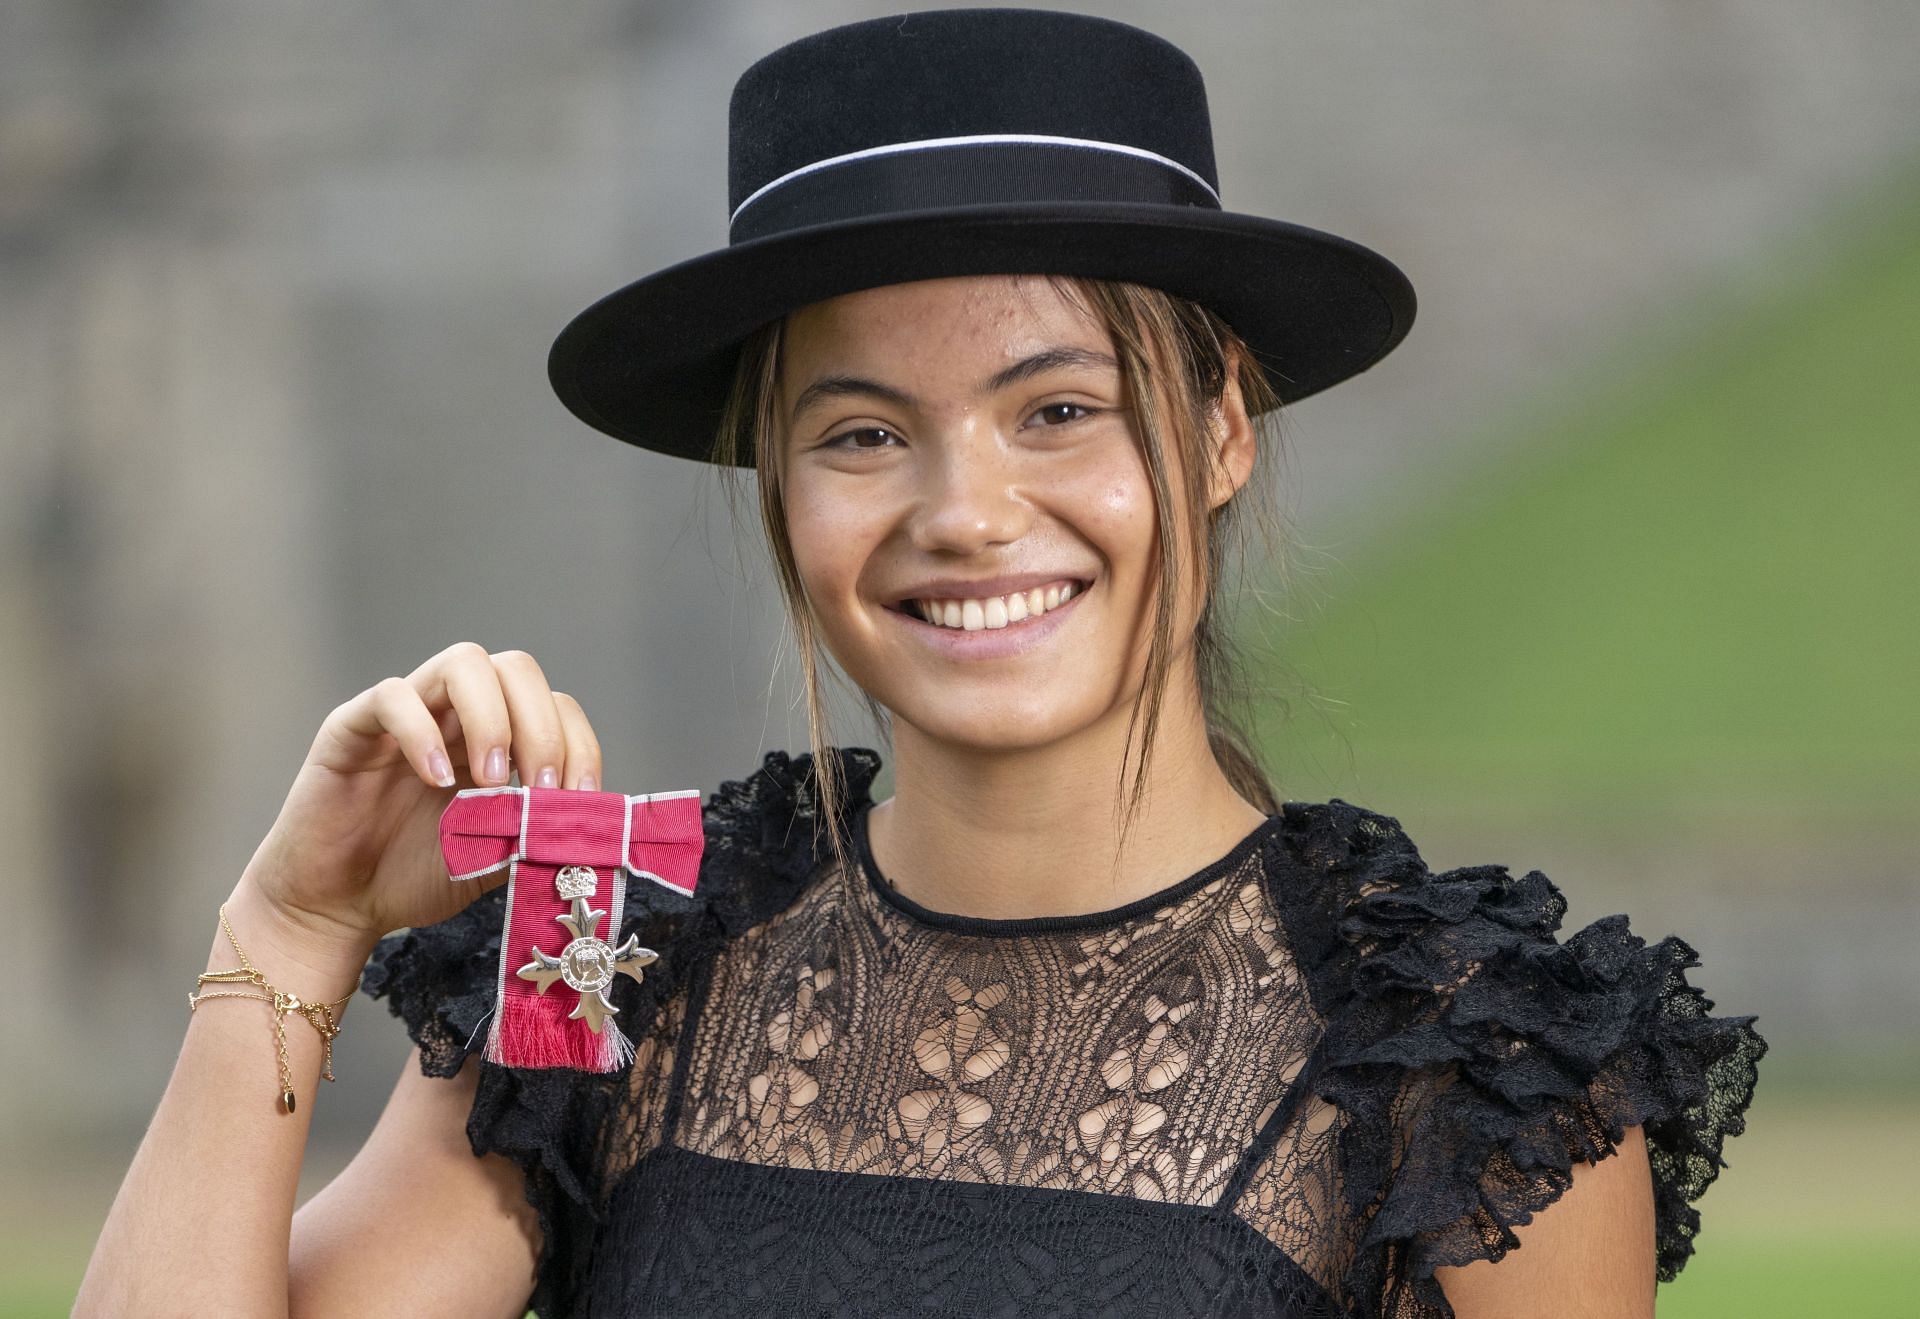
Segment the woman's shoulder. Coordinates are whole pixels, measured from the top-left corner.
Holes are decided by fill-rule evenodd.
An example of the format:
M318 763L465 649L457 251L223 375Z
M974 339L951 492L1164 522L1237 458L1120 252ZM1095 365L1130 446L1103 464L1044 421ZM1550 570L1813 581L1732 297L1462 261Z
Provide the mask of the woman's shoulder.
M1694 1204L1720 1170L1723 1142L1742 1131L1765 1045L1749 1016L1714 1016L1714 1004L1688 977L1701 963L1692 946L1672 934L1649 943L1624 915L1609 915L1561 938L1567 902L1558 885L1537 868L1516 876L1502 863L1432 870L1395 817L1337 799L1284 804L1279 832L1283 855L1273 886L1327 1027L1315 1089L1344 1113L1341 1148L1348 1199L1369 1225L1352 1284L1362 1294L1404 1286L1439 1307L1436 1268L1504 1255L1518 1241L1511 1231L1566 1190L1573 1164L1610 1156L1631 1126L1644 1129L1654 1170L1659 1277L1670 1281L1688 1257L1701 1220Z
M843 829L859 806L867 802L882 762L878 753L866 747L834 747L793 755L777 749L763 754L760 765L745 778L721 782L702 807L706 842L696 894L704 894L729 932L737 932L766 919L787 907L827 853L829 832L836 824ZM836 804L830 819L828 797Z
M1451 999L1471 983L1542 970L1541 956L1565 968L1577 962L1595 972L1591 953L1648 949L1625 914L1606 916L1563 940L1559 935L1569 904L1559 884L1538 868L1516 875L1506 863L1478 863L1434 871L1397 818L1335 797L1324 802L1286 801L1276 831L1283 859L1272 875L1274 895L1290 917L1326 937L1318 958L1334 964L1323 969L1349 978L1338 990L1359 993L1373 988L1371 978L1392 973L1405 988L1420 983ZM1694 949L1672 934L1653 945L1690 966L1699 965Z

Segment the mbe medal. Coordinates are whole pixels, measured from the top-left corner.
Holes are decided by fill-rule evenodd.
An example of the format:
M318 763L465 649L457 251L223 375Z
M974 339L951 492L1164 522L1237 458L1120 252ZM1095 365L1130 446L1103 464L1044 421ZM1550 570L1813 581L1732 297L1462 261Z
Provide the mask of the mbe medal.
M619 973L641 982L644 968L659 958L632 934L616 945L629 873L690 896L695 887L704 841L698 790L639 795L522 786L462 790L449 802L440 820L441 845L451 880L460 883L507 867L508 879L496 1000L483 1057L504 1066L612 1072L632 1061L633 1046L614 1021L618 1011L608 995Z

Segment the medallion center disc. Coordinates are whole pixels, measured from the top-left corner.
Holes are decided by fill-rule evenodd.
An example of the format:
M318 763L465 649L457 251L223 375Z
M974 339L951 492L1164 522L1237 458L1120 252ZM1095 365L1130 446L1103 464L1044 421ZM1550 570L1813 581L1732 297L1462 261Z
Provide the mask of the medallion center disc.
M605 991L611 985L615 971L613 949L599 938L578 938L569 943L560 955L560 967L562 978L568 986L581 993Z

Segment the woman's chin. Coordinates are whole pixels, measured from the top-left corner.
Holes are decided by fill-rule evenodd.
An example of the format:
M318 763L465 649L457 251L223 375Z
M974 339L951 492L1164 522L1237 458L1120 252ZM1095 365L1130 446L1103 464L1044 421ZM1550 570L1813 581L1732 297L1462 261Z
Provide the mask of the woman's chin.
M1037 749L1071 737L1085 722L1062 716L1060 709L1033 709L1024 702L1015 707L988 712L947 708L935 710L892 709L896 745L903 725L924 740L962 752L1005 753Z

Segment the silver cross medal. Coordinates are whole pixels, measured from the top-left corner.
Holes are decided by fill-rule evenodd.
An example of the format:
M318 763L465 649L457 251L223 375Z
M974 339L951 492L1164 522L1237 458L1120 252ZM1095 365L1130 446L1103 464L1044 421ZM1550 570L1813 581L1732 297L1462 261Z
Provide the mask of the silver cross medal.
M555 877L559 896L572 902L571 912L555 918L574 936L556 958L535 946L532 961L519 969L516 975L534 983L542 996L555 980L562 980L581 995L568 1020L585 1019L590 1029L599 1035L606 1020L619 1012L606 997L616 973L625 972L637 982L643 980L642 968L659 959L655 951L638 946L637 935L631 935L616 949L594 933L607 911L591 909L589 900L597 890L597 873L589 866L575 865L562 868Z

